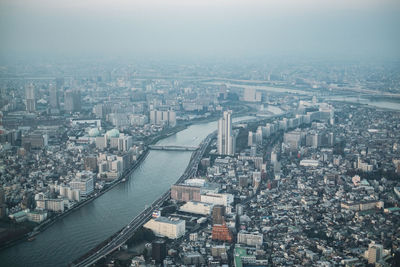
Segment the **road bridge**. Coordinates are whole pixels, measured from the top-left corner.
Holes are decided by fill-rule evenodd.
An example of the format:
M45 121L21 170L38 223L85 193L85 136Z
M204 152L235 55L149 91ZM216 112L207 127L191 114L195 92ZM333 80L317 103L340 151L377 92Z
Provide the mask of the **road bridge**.
M168 145L148 145L149 149L154 150L159 150L176 151L195 151L199 149L199 147L193 146L186 146Z

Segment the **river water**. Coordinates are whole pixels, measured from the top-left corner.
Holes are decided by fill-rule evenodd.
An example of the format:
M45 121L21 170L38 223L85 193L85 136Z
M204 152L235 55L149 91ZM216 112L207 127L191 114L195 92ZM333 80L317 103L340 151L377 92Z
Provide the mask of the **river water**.
M377 100L371 101L370 99L364 98L349 97L343 96L337 96L333 97L327 97L326 100L332 100L336 101L352 103L359 104L368 105L372 107L375 107L385 109L400 110L400 102L393 101Z
M38 235L33 242L23 242L0 252L0 266L65 266L103 241L129 223L135 216L174 184L184 171L190 160L191 152L173 151L150 151L147 157L131 175L130 179L118 185L95 200L58 221L46 230ZM217 129L217 122L211 122L192 125L186 129L158 142L163 145L178 145L197 146L208 134ZM232 120L236 121L249 119L254 117L241 117Z

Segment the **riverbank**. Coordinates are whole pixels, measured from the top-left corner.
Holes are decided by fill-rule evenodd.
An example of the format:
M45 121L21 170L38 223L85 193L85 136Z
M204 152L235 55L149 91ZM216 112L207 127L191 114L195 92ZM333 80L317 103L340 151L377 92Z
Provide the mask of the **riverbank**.
M394 101L381 100L377 100L377 99L373 100L366 98L346 98L343 97L339 98L327 98L323 100L327 101L352 105L363 107L367 107L372 108L384 110L393 110L397 111L400 110L400 102Z
M68 215L88 204L97 198L101 196L121 183L124 182L130 178L131 174L142 162L147 156L149 152L147 145L151 145L156 143L163 139L175 134L185 129L195 122L188 122L175 126L177 127L170 128L144 143L146 147L143 153L139 156L137 161L131 165L129 169L124 172L121 177L109 184L105 188L100 191L93 193L93 195L86 199L78 203L73 207L60 214L58 214L53 217L48 219L44 222L34 227L33 230L27 233L20 236L15 239L8 242L0 245L0 251L11 247L26 241L33 240L35 236L41 233L58 221L64 218Z
M81 208L94 200L110 190L119 184L130 178L130 174L134 171L147 156L150 150L146 149L144 151L138 158L131 166L131 167L122 174L121 177L111 183L105 188L100 191L95 193L90 197L82 201L81 201L71 208L62 213L55 216L49 219L38 225L31 231L16 239L1 245L0 247L0 251L26 241L33 240L35 236L41 233L47 229L55 223L73 212Z

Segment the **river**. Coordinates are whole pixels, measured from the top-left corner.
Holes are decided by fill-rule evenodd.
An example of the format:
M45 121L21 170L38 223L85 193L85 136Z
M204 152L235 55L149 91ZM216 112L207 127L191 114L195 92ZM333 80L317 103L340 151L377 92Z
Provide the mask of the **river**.
M131 175L130 179L118 185L98 198L60 220L43 232L37 235L35 240L31 242L23 242L0 252L0 266L65 266L103 241L129 223L146 205L151 203L174 184L184 171L190 160L191 152L165 151L150 151L147 157ZM217 129L217 122L212 122L195 124L167 138L161 140L156 144L165 145L184 145L197 146L208 134ZM241 117L233 119L233 121L246 120L254 117Z
M379 100L381 99L376 100L372 100L365 98L360 97L360 98L353 97L339 96L336 96L332 97L327 97L324 99L329 100L352 103L367 105L373 107L385 109L398 110L400 110L400 102L393 101Z

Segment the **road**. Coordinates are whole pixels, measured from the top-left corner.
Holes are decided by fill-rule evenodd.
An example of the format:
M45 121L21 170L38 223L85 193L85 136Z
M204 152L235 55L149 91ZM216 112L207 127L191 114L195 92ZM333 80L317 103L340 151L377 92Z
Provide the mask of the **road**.
M157 210L161 207L164 202L170 198L170 190L169 190L163 194L156 200L150 206L144 210L138 215L126 226L115 236L111 239L108 243L94 251L85 258L78 260L80 261L71 266L89 266L96 263L100 259L105 257L125 244L127 240L129 240L139 228L143 226L151 217L153 212ZM198 165L206 149L215 135L216 135L216 132L213 132L204 139L199 145L199 149L195 151L192 155L190 162L182 176L178 180L176 184L182 183L186 179L196 176Z

